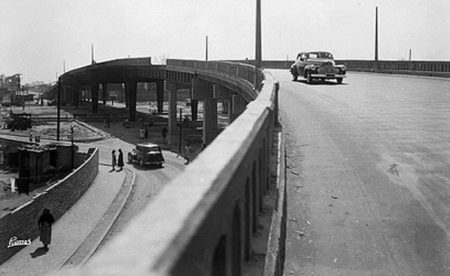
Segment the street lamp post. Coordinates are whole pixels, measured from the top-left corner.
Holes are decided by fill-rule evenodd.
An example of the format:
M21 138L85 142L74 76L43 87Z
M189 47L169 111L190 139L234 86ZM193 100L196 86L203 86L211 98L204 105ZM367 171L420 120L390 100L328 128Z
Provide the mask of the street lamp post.
M60 141L60 103L61 83L60 78L58 78L57 87L57 134L57 141Z
M180 112L179 127L179 152L181 156L182 153L182 108L180 108Z
M74 127L75 126L71 125L71 160L72 170L74 167Z

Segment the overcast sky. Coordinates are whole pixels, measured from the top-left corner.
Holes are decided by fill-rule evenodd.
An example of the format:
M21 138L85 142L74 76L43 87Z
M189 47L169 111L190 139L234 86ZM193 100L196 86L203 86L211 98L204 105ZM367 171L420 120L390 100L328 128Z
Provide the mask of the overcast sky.
M54 81L57 73L62 74L64 59L68 70L90 64L90 49L93 42L97 62L119 58L151 56L155 62L163 57L170 58L205 59L205 35L209 36L209 59L235 59L254 58L255 0L0 0L0 72L9 75L22 72L24 83L36 81ZM446 0L273 0L262 0L262 59L291 59L301 50L329 50L338 59L374 59L375 6L379 6L379 58L393 60L407 59L411 48L414 60L450 60L450 1Z

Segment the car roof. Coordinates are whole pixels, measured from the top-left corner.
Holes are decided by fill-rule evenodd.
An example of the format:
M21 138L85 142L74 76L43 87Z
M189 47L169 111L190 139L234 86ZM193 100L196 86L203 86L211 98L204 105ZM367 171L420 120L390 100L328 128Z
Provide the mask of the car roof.
M160 145L149 142L145 142L147 143L139 143L135 146L140 147L153 147L158 146Z
M309 51L305 53L325 53L332 54L330 52L326 51Z

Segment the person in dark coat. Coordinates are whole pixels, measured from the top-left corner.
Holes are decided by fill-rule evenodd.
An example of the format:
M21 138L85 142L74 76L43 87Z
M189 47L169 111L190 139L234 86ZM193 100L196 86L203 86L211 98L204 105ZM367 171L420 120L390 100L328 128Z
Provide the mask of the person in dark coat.
M110 172L115 171L115 167L117 162L116 163L116 159L115 150L112 150L112 154L111 156L112 158L111 162L112 168Z
M38 221L38 228L40 232L40 241L44 244L44 248L47 252L48 250L48 246L51 242L51 238L52 226L55 220L51 213L50 213L49 209L44 209L43 212Z
M121 149L118 149L119 154L118 155L118 160L117 165L119 168L118 172L119 171L121 171L122 170L124 165L123 158L123 153Z

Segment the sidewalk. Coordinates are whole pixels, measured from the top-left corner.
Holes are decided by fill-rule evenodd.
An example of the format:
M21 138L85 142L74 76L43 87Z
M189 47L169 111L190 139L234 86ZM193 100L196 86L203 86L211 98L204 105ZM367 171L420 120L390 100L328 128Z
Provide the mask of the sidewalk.
M0 275L45 275L58 270L64 265L76 264L80 264L93 253L105 235L120 212L132 189L134 177L132 172L126 169L120 172L109 172L110 167L100 165L98 174L91 186L77 203L70 209L53 225L52 234L52 241L47 252L37 249L43 246L37 237L30 245L26 246L21 250L0 266Z

